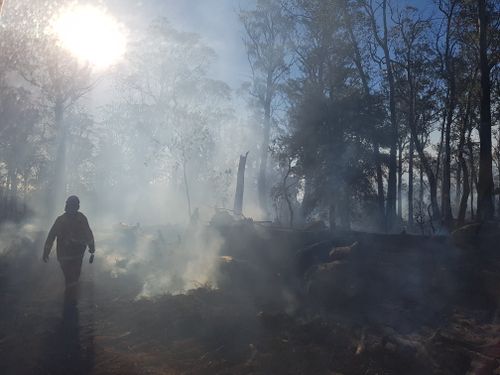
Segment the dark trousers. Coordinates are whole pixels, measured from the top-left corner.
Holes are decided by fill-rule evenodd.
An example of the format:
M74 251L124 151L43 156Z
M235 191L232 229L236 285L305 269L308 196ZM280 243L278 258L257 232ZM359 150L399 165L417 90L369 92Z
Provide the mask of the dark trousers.
M82 261L83 257L78 256L67 259L60 259L60 265L62 270L65 278L65 301L71 303L76 302L78 293L78 281L81 273Z

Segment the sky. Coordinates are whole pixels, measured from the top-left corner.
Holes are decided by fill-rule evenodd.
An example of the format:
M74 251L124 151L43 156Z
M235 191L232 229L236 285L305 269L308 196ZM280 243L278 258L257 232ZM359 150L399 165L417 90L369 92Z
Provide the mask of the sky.
M177 30L197 33L202 36L203 41L216 52L218 58L213 67L212 72L213 77L224 81L236 90L240 87L242 83L251 79L245 50L242 41L243 33L238 17L239 8L249 8L255 5L255 0L121 0L106 0L105 4L116 17L132 32L137 29L144 29L153 20L158 17L166 17Z
M250 9L255 7L256 0L102 0L116 16L123 23L133 32L134 29L147 27L148 23L158 17L166 17L177 30L193 32L201 35L206 44L216 51L218 58L213 67L212 73L215 78L223 80L235 90L239 89L243 83L250 80L251 73L249 68L246 54L242 40L243 32L238 16L238 10L243 9ZM434 7L433 0L399 0L392 2L398 6L411 5L430 13Z

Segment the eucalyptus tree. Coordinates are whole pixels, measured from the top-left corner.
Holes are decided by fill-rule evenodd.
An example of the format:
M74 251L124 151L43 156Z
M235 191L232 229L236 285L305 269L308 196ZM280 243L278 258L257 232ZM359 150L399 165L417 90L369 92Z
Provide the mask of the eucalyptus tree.
M212 168L218 149L228 146L222 144L219 135L221 127L231 117L230 102L230 89L225 83L209 78L208 71L211 63L216 57L212 49L203 44L199 35L176 30L164 19L158 19L151 24L147 31L131 44L126 63L118 74L117 80L118 98L109 109L107 121L119 134L121 144L128 162L144 175L133 180L143 184L163 179L173 186L182 186L185 195L187 216L191 217L193 202L193 186L201 191L210 177L206 175Z
M494 215L494 205L493 200L494 186L492 168L492 138L491 97L491 82L490 75L492 67L500 62L498 60L498 55L500 48L496 45L491 44L493 32L490 33L491 27L499 28L499 11L498 6L495 1L477 0L478 41L480 82L481 87L480 94L480 123L479 127L480 149L479 175L478 188L478 214L481 219L485 220L492 219Z
M365 36L370 33L370 27L366 21L366 17L363 13L363 5L356 1L343 0L339 2L339 7L343 13L343 22L349 46L348 52L357 72L358 79L361 84L365 98L371 102L374 107L380 106L382 97L380 93L376 92L373 88L373 69L371 65L371 50L370 41ZM373 157L372 159L375 171L375 182L377 189L378 221L380 230L386 230L384 179L382 159L380 149L381 144L385 144L381 130L376 121L374 121L369 128L372 130Z
M297 76L289 82L287 91L290 102L290 148L296 155L297 163L294 167L294 173L299 174L304 180L303 212L307 214L322 211L322 207L328 208L331 229L337 225L337 219L343 228L349 228L356 209L361 205L377 201L374 185L376 169L373 162L373 127L382 129L383 113L381 105L375 105L374 96L367 96L352 56L352 46L347 34L342 12L338 12L338 5L334 2L312 1L296 1L292 10L298 23L297 62Z
M395 30L398 37L398 41L395 53L396 62L404 71L404 92L401 96L406 102L406 107L408 112L406 117L411 136L411 146L416 148L420 161L429 183L430 197L433 218L438 219L440 215L437 193L437 177L433 167L431 158L425 151L426 145L422 141L422 133L429 133L429 113L433 108L431 101L435 100L435 88L432 84L433 74L432 64L433 54L429 38L430 21L422 17L415 8L407 7L396 18ZM411 193L408 197L409 203L409 222L413 221L413 197ZM413 190L413 171L409 172L409 189Z
M386 216L388 228L392 230L396 223L397 177L397 158L398 142L399 138L398 134L399 128L396 101L396 90L390 38L390 19L392 11L388 0L363 0L362 3L369 23L371 27L371 36L375 45L373 56L380 66L387 86L388 94L388 102L390 126L389 145L390 149L387 188L386 211Z
M262 117L262 139L260 149L259 172L257 184L261 209L266 213L269 202L270 187L267 180L268 157L273 119L273 111L280 93L280 87L286 80L293 62L291 51L290 37L293 30L293 24L283 8L280 0L258 0L255 9L247 10L241 10L239 16L245 31L243 39L252 73L250 93L256 100Z
M49 191L47 210L52 211L57 201L66 190L66 155L68 132L64 117L66 112L72 108L78 100L91 90L90 71L88 66L82 65L59 45L57 38L51 31L51 22L56 13L63 2L59 1L50 3L21 1L16 4L9 4L2 18L5 30L10 36L5 42L3 47L10 51L10 69L11 79L17 85L29 90L36 101L40 111L50 124L47 130L47 138L51 139L48 156L52 161L52 176Z
M451 142L452 127L455 117L457 101L457 57L459 45L457 16L459 12L460 0L438 0L436 5L441 15L439 25L439 29L436 39L436 52L438 57L439 75L444 84L444 93L442 114L444 127L442 137L444 141L444 147L443 170L441 194L441 208L443 220L448 227L452 226L453 218L451 200L451 155L452 151Z

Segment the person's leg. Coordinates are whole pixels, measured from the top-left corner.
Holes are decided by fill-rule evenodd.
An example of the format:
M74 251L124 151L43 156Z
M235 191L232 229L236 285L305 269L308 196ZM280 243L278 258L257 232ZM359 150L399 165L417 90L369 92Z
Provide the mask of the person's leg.
M60 262L64 274L65 280L65 301L69 303L73 303L77 301L78 287L78 281L80 276L82 263L82 257L78 257L68 260L64 260Z

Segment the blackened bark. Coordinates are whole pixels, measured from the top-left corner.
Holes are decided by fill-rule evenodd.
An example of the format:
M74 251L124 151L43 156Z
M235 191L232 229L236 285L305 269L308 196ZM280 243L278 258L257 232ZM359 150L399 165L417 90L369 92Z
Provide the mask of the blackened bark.
M414 198L414 170L413 172L414 166L414 143L412 137L410 140L409 152L408 175L408 226L410 231L414 225L414 206L413 202Z
M389 90L389 102L390 122L391 126L390 133L390 145L388 182L387 184L386 217L388 230L393 230L396 223L397 175L397 158L398 136L398 126L396 112L395 81L390 53L388 37L389 37L387 18L387 0L382 0L382 12L383 32L380 36L377 25L377 18L371 3L364 6L368 13L374 37L383 52L386 71L386 78Z
M482 220L489 220L493 218L494 214L493 194L494 190L494 186L492 170L492 151L491 118L491 107L490 68L488 62L488 21L489 15L487 9L486 0L478 0L479 47L479 60L481 81L480 102L480 124L479 128L480 150L478 192L478 217Z
M352 57L360 78L365 96L366 98L370 98L369 78L363 66L363 61L358 42L353 28L352 19L349 10L349 6L347 1L344 2L345 22L350 40L353 53ZM382 164L380 154L380 147L378 142L376 139L378 135L374 134L373 147L375 169L376 171L377 198L378 214L379 219L378 222L378 230L387 230L386 226L385 205L385 196L383 180Z
M258 191L260 207L267 217L268 214L268 202L269 194L267 186L267 175L268 153L271 129L271 107L273 86L272 79L272 73L268 72L266 92L264 103L264 122L263 137L261 147L261 154L258 181Z
M244 155L240 155L237 176L237 182L235 196L234 205L233 209L235 215L241 215L242 213L243 202L244 192L244 180L246 164L247 157L249 152Z
M463 225L465 222L468 200L471 192L471 188L468 169L467 162L464 156L464 151L466 144L466 132L469 131L469 143L470 141L470 135L471 129L470 122L471 110L472 88L469 88L465 105L465 112L464 112L462 125L460 129L458 151L459 170L461 171L462 180L461 182L462 186L461 191L462 189L459 205L459 209L457 219L459 225Z
M460 139L458 149L458 156L460 167L462 171L462 193L460 201L458 216L458 224L460 225L464 224L466 215L467 205L470 193L469 174L466 161L464 157L463 150L465 142L465 129L462 129L460 133Z
M396 214L396 188L397 158L398 132L398 126L396 114L395 83L389 49L387 19L387 0L383 0L382 6L383 8L383 17L384 31L382 47L386 64L386 69L387 79L389 86L389 98L390 120L391 125L390 140L389 170L387 196L386 209L386 214L389 231L394 229Z
M474 197L474 192L476 184L476 175L475 171L476 169L473 144L471 136L472 132L472 128L470 127L468 132L467 141L468 150L469 154L470 172L470 197L471 195L470 202L470 220L473 221L475 220Z
M443 169L441 191L441 206L444 223L449 229L452 225L453 219L451 205L451 129L456 103L456 93L455 70L453 60L453 51L451 39L452 35L452 23L454 16L454 11L457 4L456 0L451 0L449 6L448 12L439 6L441 10L446 16L446 32L444 58L444 69L442 73L447 84L446 107L444 122L444 152Z
M415 124L411 129L411 134L418 154L423 168L426 174L429 184L430 193L431 199L431 206L432 210L433 220L436 221L440 218L440 214L439 207L437 201L437 182L431 165L426 155L425 154L423 146L418 136Z
M448 228L451 227L453 220L451 205L451 126L453 119L453 115L455 104L455 99L452 97L455 95L454 88L450 90L449 97L450 95L445 125L444 148L443 172L442 189L441 194L442 194L441 198L442 206L441 204L443 219L445 224ZM449 84L454 85L454 82Z
M379 229L387 230L386 224L385 209L385 196L383 180L383 174L380 154L379 145L377 142L374 145L375 165L376 169L377 189L377 195L378 211L380 220L379 223Z
M403 148L404 148L402 144L400 144L398 148L398 172L397 177L398 175L397 192L397 199L398 205L397 212L398 218L401 222L402 218L402 190L403 168Z

